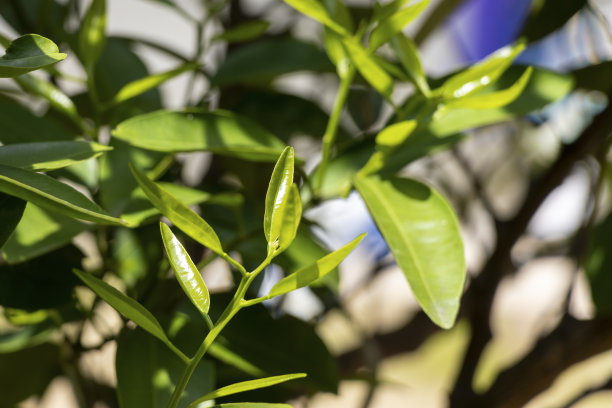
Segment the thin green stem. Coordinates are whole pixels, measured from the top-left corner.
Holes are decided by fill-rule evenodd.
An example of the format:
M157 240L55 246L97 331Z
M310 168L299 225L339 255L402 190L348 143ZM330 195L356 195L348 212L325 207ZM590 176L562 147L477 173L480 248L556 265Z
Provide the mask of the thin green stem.
M355 74L355 68L352 64L349 68L347 73L342 77L331 114L322 140L323 144L322 149L322 158L319 166L317 178L315 181L315 188L314 195L318 196L322 187L326 170L328 166L340 119L349 91L352 82Z

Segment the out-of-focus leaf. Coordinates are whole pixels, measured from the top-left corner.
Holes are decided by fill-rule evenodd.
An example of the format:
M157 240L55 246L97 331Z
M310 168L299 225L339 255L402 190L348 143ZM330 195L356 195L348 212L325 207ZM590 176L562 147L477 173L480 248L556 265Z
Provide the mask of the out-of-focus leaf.
M388 126L378 133L375 140L377 147L381 150L389 150L394 148L403 143L412 133L416 128L418 124L416 120L409 120L396 123Z
M533 7L529 17L526 22L520 35L526 37L528 41L535 42L560 28L575 14L587 5L587 0L542 0L534 3L536 3L537 7Z
M4 368L0 372L0 381L4 390L11 390L3 393L0 403L0 407L5 408L11 408L20 405L19 403L31 396L42 396L49 383L57 376L62 374L60 350L58 346L47 343L10 353L0 353L0 366Z
M7 49L5 54L0 59L0 77L15 77L37 69L45 67L60 61L66 58L66 54L60 53L57 45L50 40L37 34L27 34L12 41Z
M46 342L49 338L55 327L52 323L46 321L38 324L24 326L17 331L0 334L0 355L14 352L36 346Z
M586 272L591 288L591 296L598 315L607 316L612 315L612 300L609 295L612 288L612 275L610 271L612 267L612 215L608 215L595 229L590 245L588 254L586 258L585 267Z
M354 28L353 18L352 17L351 12L346 5L343 0L325 0L323 4L327 11L329 16L337 23L344 27L347 32L353 32Z
M328 28L325 28L324 33L324 43L327 54L335 66L337 74L341 79L345 77L349 71L348 67L350 62L349 56L342 43L343 37L334 31Z
M418 302L426 313L435 323L444 328L449 328L453 326L457 314L466 276L465 260L462 241L456 216L448 202L435 190L414 180L394 177L385 178L375 175L365 177L357 177L354 183L391 250L398 264L404 273Z
M198 404L207 401L238 393L273 386L277 384L296 379L306 377L306 374L288 374L284 375L269 377L232 384L213 391L196 400L189 405L189 408L196 408Z
M360 129L366 130L373 126L381 115L383 104L383 100L382 96L370 87L360 87L352 86L349 92L346 105L351 117Z
M210 305L210 298L208 290L199 271L182 245L166 224L160 223L161 234L165 249L178 282L189 299L200 312L202 315L207 316Z
M20 199L9 195L0 193L0 249L3 246L15 229L20 221L24 212L26 205L26 201Z
M276 159L283 149L283 143L267 131L248 119L225 111L207 112L176 112L163 110L148 114L137 116L120 123L112 132L113 136L134 146L155 151L172 153L177 152L200 151L204 150L223 155L227 155L255 161L271 161Z
M7 263L12 264L23 262L54 250L69 243L76 235L93 227L91 224L86 224L55 212L48 212L30 203L28 203L16 229L2 248L2 252Z
M348 38L343 41L343 44L350 58L355 65L360 74L380 93L387 99L390 99L394 84L392 79L385 70L383 70L373 57L353 38Z
M489 56L481 62L466 69L446 80L440 88L435 90L435 93L440 95L446 100L463 97L474 93L495 82L510 66L514 60L525 48L525 44L521 42L514 45L503 47Z
M183 203L152 181L145 175L133 167L131 167L132 173L147 196L157 209L180 229L192 238L221 256L225 254L219 239L212 227L203 219Z
M2 131L0 134L0 142L6 145L15 143L36 142L68 140L74 139L76 136L53 121L37 116L28 109L15 101L0 94L0 121L2 124Z
M429 0L422 0L390 15L385 19L380 21L378 25L372 32L370 36L369 50L374 51L384 44L391 40L395 36L402 31L403 28L412 21L426 8L429 3Z
M159 238L157 234L158 229L156 225L149 225L145 227L136 229L121 228L114 231L114 234L110 240L113 265L113 269L125 284L127 289L137 297L141 293L139 283L155 278L155 272L159 271L159 266L163 258L163 250L159 244Z
M123 86L115 96L111 102L113 104L117 104L133 98L159 86L165 82L185 72L191 71L198 68L200 64L194 63L186 63L179 67L162 73L151 75L150 76L133 81Z
M235 353L221 345L219 342L214 342L211 346L208 352L209 355L217 359L227 365L234 367L247 374L254 377L260 377L264 375L263 371L257 367L256 367Z
M78 38L80 55L84 64L88 70L93 67L100 58L104 49L106 42L106 37L105 33L106 25L106 0L93 0L85 16L80 29Z
M220 87L237 84L266 84L281 75L299 71L334 72L334 67L330 62L325 53L314 45L290 38L274 38L272 39L263 39L241 47L231 52L211 79L211 85Z
M86 160L99 156L107 151L112 150L112 147L107 146L92 142L78 141L58 141L56 142L44 142L7 145L0 148L0 164L29 170L40 171L49 171L65 167Z
M333 252L318 260L314 263L291 274L280 280L271 290L268 296L270 298L288 293L299 288L304 287L317 280L336 268L350 253L361 241L365 237L365 233L359 236L352 241L341 248Z
M220 34L214 37L213 40L221 40L230 43L237 43L252 40L261 36L266 32L270 24L268 21L260 20L254 20L256 21L251 21L232 27Z
M291 405L282 403L262 403L244 402L242 403L231 403L221 404L213 406L213 408L293 408Z
M294 150L290 147L286 147L278 159L271 177L267 192L265 201L264 228L264 232L268 245L268 255L286 248L290 242L281 242L281 238L285 238L285 228L288 222L292 228L295 223L294 218L288 219L293 215L288 207L292 205L291 195L294 170ZM299 202L299 193L297 199Z
M300 12L314 19L338 33L342 35L347 35L348 33L342 25L333 20L322 3L316 0L283 0L288 4Z
M606 61L595 65L591 65L572 72L576 82L576 88L582 88L600 91L609 94L612 89L612 76L609 75L612 69L612 61Z
M155 407L165 407L168 403L173 390L185 367L184 363L142 330L131 330L126 328L121 331L117 341L117 353L115 362L117 375L117 392L120 408ZM179 403L178 407L185 408L193 400L203 393L211 391L215 383L214 368L210 362L203 360L196 368Z
M23 199L45 208L80 219L102 224L123 225L120 219L110 216L96 204L73 188L46 175L8 166L0 165L0 191Z
M418 53L418 49L412 40L403 34L400 33L391 40L391 44L394 50L396 55L403 67L410 77L415 85L424 96L429 96L430 90Z
M391 16L401 9L404 6L413 0L394 0L383 5L377 1L374 5L374 12L372 17L373 21L379 21L387 18Z
M69 246L16 265L0 265L0 304L4 307L32 311L44 309L58 308L73 302L72 289L79 281L71 273L72 268L79 267L83 256L80 250L73 246Z
M489 93L471 95L469 96L450 100L443 106L447 109L461 108L478 109L495 109L503 107L516 100L524 90L530 78L533 71L532 67L528 67L523 74L513 85L506 89Z

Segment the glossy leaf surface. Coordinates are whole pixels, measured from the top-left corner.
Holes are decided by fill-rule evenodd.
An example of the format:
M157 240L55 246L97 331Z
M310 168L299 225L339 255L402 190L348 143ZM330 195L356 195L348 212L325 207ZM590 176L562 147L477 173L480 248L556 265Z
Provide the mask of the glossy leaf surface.
M208 290L199 271L194 264L189 255L180 242L165 223L160 223L161 234L165 249L169 260L176 277L181 287L187 296L194 305L203 315L207 315L210 305L210 298Z
M154 206L180 229L196 241L220 255L224 253L218 236L209 224L193 211L179 200L152 181L145 175L132 166L131 168L132 172L138 183Z
M105 33L106 25L106 0L93 0L82 22L78 38L80 54L85 66L89 69L100 59L106 43L106 37Z
M35 143L15 144L4 146L0 149L0 164L29 170L40 171L50 171L65 167L86 160L99 156L105 152L113 149L111 147L92 142L78 141L58 141L56 142L41 142Z
M47 38L34 34L28 34L18 38L11 42L7 49L5 54L0 59L0 77L15 77L37 69L45 67L60 61L66 58L66 54L60 53L57 45Z
M272 386L295 379L306 377L306 374L288 374L277 376L269 377L232 384L213 391L198 399L188 406L191 408L195 408L200 403L218 398L243 392Z
M75 189L48 176L14 167L0 165L0 191L31 202L44 208L56 211L77 218L102 224L123 225L121 220L109 215L97 205Z
M401 32L403 28L416 18L425 8L429 4L429 0L422 0L418 2L398 11L381 21L377 27L372 32L370 39L369 50L374 51L384 44L391 40L394 36Z
M269 252L279 248L281 231L286 223L286 208L289 201L291 188L293 182L294 166L294 153L293 148L287 147L281 154L276 163L272 174L266 195L265 203L264 226L264 233L268 244Z
M365 232L346 245L318 260L314 263L280 280L271 290L268 297L273 297L288 293L299 288L304 287L317 280L336 268L352 251L365 236Z
M284 147L283 143L274 136L247 118L224 111L210 112L176 112L163 110L134 117L119 124L113 132L113 136L134 146L150 150L170 153L196 151L210 151L214 153L242 158L247 160L262 161L272 161L276 159Z
M435 190L414 180L396 177L382 178L376 175L365 177L356 177L355 184L395 258L407 279L417 300L425 312L435 323L444 328L450 328L454 323L457 313L466 275L463 245L456 216L447 201Z
M133 81L123 86L115 96L112 101L112 103L117 104L133 98L159 86L165 82L185 72L191 71L198 68L200 64L194 63L187 63L179 67L162 73L151 75L150 76Z

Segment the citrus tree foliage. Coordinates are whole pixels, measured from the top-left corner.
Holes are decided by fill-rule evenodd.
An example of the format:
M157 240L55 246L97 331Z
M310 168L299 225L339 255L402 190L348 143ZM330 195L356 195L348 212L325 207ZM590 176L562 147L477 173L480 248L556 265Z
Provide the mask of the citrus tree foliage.
M498 50L485 59L441 79L427 78L415 41L404 32L425 10L431 11L429 25L446 5L432 6L428 0L376 2L367 7L350 7L341 0L284 0L294 18L315 20L321 41L309 42L288 32L269 31L270 22L245 16L237 1L203 1L205 18L194 17L172 1L160 1L169 13L176 13L198 32L196 55L187 56L146 39L107 36L107 1L6 0L0 6L2 17L21 36L0 39L6 51L0 59L0 76L12 86L0 90L0 240L0 304L5 320L0 337L0 367L17 367L2 374L2 406L12 406L32 395L40 395L56 375L69 375L83 408L99 399L121 407L196 407L203 403L229 407L282 407L290 397L322 391L336 391L344 370L326 348L311 324L289 316L273 317L263 303L312 284L320 299L337 299L338 266L359 244L366 234L357 235L336 250L324 247L315 237L303 212L357 190L424 314L440 329L455 326L466 287L466 263L458 215L445 193L424 180L408 177L401 170L412 162L455 147L474 128L506 121L534 112L566 95L576 84L574 77L514 63L526 46L523 39ZM304 71L337 79L333 106L328 112L312 101L277 90L273 83L283 75ZM79 373L79 358L109 342L116 342L116 391ZM594 299L603 313L609 311L609 279L602 275L609 254L605 231L601 232L587 270L597 286ZM105 333L97 346L83 343L85 325L99 325L96 315L102 301L113 307L124 319L119 333ZM210 152L212 167L195 188L183 184L179 153ZM170 109L163 105L159 87L179 75L206 83L202 92L190 86L182 108ZM227 264L235 281L229 293L211 293L200 272L216 258ZM175 68L162 72L148 69L134 49L150 48L175 60ZM291 144L297 134L320 146L318 164L312 170ZM272 264L282 267L285 276L262 292L261 277ZM214 45L228 51L216 67L201 64ZM68 54L82 68L80 77L67 74L63 61ZM76 241L83 236L93 238L87 255ZM65 85L72 80L83 91L67 94ZM210 25L219 31L212 37L203 36ZM355 126L344 126L344 116L350 116ZM410 86L408 97L396 90ZM35 101L42 111L23 101Z

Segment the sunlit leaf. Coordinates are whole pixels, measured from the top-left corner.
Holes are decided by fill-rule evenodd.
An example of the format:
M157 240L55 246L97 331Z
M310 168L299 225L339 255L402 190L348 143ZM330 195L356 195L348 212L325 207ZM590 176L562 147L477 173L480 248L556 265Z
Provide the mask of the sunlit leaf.
M47 38L34 34L28 34L18 38L11 42L4 55L0 59L0 77L13 77L21 75L36 69L42 68L60 61L66 58L66 54L60 53L57 45Z
M427 82L419 56L417 47L411 39L401 33L391 39L391 44L397 57L405 70L409 75L415 85L424 96L429 96L430 92L429 86Z
M58 141L56 142L45 142L18 144L7 145L0 148L0 164L10 166L37 171L49 171L65 167L86 160L99 156L105 152L113 149L111 147L92 142L78 141Z
M96 204L75 189L46 175L8 166L0 165L0 191L31 202L44 208L56 211L77 218L102 224L123 225L120 219L110 216Z
M365 177L357 177L354 182L397 262L406 277L417 300L427 315L437 324L444 328L450 328L454 324L457 313L466 275L466 270L462 242L457 218L448 202L435 190L414 180L396 177L382 178L376 175Z
M291 405L282 403L261 403L246 402L242 403L230 403L214 405L212 408L293 408Z
M394 84L392 78L380 66L376 61L355 39L348 38L343 41L343 44L350 58L355 65L360 74L380 93L388 99L390 99Z
M301 373L299 374L291 374L269 377L232 384L213 391L191 403L188 408L194 408L200 403L222 397L239 393L258 389L268 387L291 380L306 377L306 374Z
M133 98L159 86L165 82L185 72L191 71L198 68L200 64L194 63L186 63L179 67L162 73L151 75L150 76L133 81L123 86L115 96L111 102L113 104L118 104L127 100Z
M189 255L180 242L165 223L160 223L161 236L172 268L179 283L185 293L193 304L203 315L207 315L210 305L210 297L206 286L199 271L193 263Z
M151 180L145 175L134 167L131 167L132 173L143 190L149 199L157 209L180 229L195 240L220 255L224 254L220 241L217 235L210 225L192 210L184 204Z
M341 248L325 256L314 263L284 278L274 285L267 297L269 298L285 294L292 291L306 286L322 277L337 267L361 241L365 237L365 233L359 236L352 241Z
M332 19L322 3L316 0L283 0L288 4L300 12L314 19L340 34L344 35L348 34L344 27Z
M282 230L286 222L286 208L289 201L291 188L293 182L294 164L294 149L288 146L281 154L276 163L269 184L265 201L264 228L264 232L268 245L268 254L280 249L280 238Z
M382 5L377 1L374 6L374 11L372 19L374 21L379 21L387 18L391 16L403 7L408 3L413 0L394 0L386 4Z
M271 161L276 159L281 152L284 146L280 140L255 123L248 119L238 115L223 111L209 112L176 112L163 110L134 117L119 124L112 132L113 136L137 147L155 151L172 153L176 152L205 151L257 161Z
M417 17L426 7L429 3L429 0L422 0L390 15L390 16L379 22L378 26L373 30L370 36L369 50L374 51L384 44L391 40L394 36L401 32L403 28Z
M252 40L264 34L267 30L270 24L268 21L260 20L255 20L234 26L226 30L222 33L214 37L213 40L221 40L230 43L237 43Z
M98 61L104 49L106 42L106 37L105 33L106 25L106 0L93 0L85 16L80 29L78 38L80 55L84 63L88 70Z
M418 124L416 120L409 120L396 123L388 126L376 135L376 146L383 150L391 149L399 145L405 141L407 137L409 137L416 128Z

